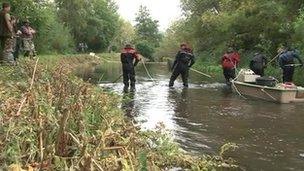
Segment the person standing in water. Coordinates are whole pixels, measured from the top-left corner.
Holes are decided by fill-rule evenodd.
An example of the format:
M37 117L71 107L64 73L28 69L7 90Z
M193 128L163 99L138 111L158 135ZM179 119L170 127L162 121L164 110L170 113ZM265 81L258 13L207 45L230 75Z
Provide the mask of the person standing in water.
M231 80L236 78L236 68L238 65L240 61L240 56L238 52L234 51L234 49L233 48L229 48L227 52L224 55L221 60L222 67L223 69L223 73L226 80L226 84L229 85L231 84Z
M264 75L264 70L267 66L267 59L264 54L259 53L255 53L254 57L251 59L250 64L250 69L256 74L261 76L262 78Z
M131 91L135 91L135 85L136 81L135 76L136 76L135 72L135 68L139 62L140 60L140 58L136 50L129 44L128 43L122 51L121 55L121 59L123 74L124 92L127 92L129 88L130 85L131 87Z
M191 49L184 43L182 45L181 43L180 49L176 56L175 60L173 64L172 69L173 72L171 78L170 77L169 87L173 87L174 85L175 80L177 79L179 75L181 75L184 87L188 88L187 87L189 86L188 83L189 72L190 68L194 65L195 61L195 58L193 54Z
M288 84L292 84L293 80L293 77L296 65L297 65L295 62L295 59L298 60L299 64L298 64L300 67L303 67L303 62L300 57L298 52L296 50L288 49L290 48L285 48L280 50L279 51L280 55L279 56L279 64L281 68L283 71L283 83Z

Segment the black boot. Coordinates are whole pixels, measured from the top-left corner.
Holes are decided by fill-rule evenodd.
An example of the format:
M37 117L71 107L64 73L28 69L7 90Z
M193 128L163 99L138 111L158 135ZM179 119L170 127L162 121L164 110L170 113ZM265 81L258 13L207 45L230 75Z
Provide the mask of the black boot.
M136 88L135 83L133 83L132 82L131 87L130 91L132 92L135 92L136 90Z
M174 81L170 80L169 85L169 87L173 87L174 85Z
M129 86L124 86L123 91L125 92L123 93L128 93L129 89Z

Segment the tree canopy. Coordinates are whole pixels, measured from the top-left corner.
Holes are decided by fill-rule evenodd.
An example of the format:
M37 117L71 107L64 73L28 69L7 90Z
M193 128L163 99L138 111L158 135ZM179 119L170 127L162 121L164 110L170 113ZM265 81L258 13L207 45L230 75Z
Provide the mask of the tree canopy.
M259 0L195 0L181 0L181 4L184 14L184 18L171 26L166 33L166 37L161 44L166 48L171 44L178 40L188 42L193 45L198 53L208 52L210 54L216 54L212 57L217 59L230 45L238 50L246 52L260 51L270 55L275 55L279 46L290 46L304 49L302 44L304 43L303 30L303 7L304 1L297 1L279 0L275 1Z
M147 7L143 6L140 6L139 12L137 13L135 29L136 31L136 46L140 53L144 56L154 61L153 56L155 49L160 46L159 45L162 38L162 36L159 31L158 27L158 21L153 19L150 14L150 12Z
M8 0L12 7L12 15L19 17L22 25L22 23L25 19L29 19L32 25L38 32L37 36L35 39L38 51L41 53L65 53L74 51L75 48L78 43L83 42L87 43L90 49L96 51L103 51L108 49L111 44L120 32L122 27L120 17L117 12L117 6L112 0L94 0L90 1L76 0L56 0L52 1L46 0L42 0L38 1L34 0Z

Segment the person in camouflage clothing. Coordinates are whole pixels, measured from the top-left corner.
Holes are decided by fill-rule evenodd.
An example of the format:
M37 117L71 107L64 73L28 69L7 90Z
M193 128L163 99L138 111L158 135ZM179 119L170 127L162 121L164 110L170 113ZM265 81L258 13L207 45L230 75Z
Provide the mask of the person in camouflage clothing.
M14 62L13 51L14 43L13 39L14 35L13 27L11 19L9 12L10 12L10 4L8 3L3 3L2 6L2 10L0 13L0 34L1 46L1 50L0 63L11 65L12 65L16 62Z
M36 32L30 25L29 19L24 22L24 26L21 27L21 29L22 35L21 35L23 42L23 49L25 52L24 56L27 57L29 56L32 57L36 56L35 47L33 40L34 36L36 33Z

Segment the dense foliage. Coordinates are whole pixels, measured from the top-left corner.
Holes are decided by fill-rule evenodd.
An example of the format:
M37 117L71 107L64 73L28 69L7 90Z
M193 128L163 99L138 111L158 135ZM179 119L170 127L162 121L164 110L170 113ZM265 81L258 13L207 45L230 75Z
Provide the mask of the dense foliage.
M21 26L24 20L29 19L32 25L38 32L35 38L37 49L39 53L70 53L75 51L79 43L87 43L89 50L97 52L111 51L118 52L126 44L130 43L135 45L144 56L150 59L154 57L155 48L159 47L159 44L162 37L158 29L158 22L151 17L150 12L147 7L141 6L137 14L135 27L119 17L117 5L111 0L94 0L90 1L74 0L57 0L51 1L45 0L41 1L31 0L7 0L11 3L12 9L12 15L16 16L20 19L19 27Z
M119 16L117 13L117 7L112 1L108 0L94 0L90 1L74 0L55 0L56 4L59 9L58 14L61 20L70 28L71 28L71 32L76 42L85 42L88 44L89 48L95 51L99 51L107 49L110 44L112 40L116 35L119 29Z
M95 0L91 1L71 0L40 1L32 0L7 0L11 3L12 9L12 15L17 16L20 20L19 28L25 19L29 19L32 25L38 32L35 41L37 46L37 50L41 53L67 53L75 51L77 44L81 42L87 43L90 49L96 51L102 51L110 48L114 39L118 36L121 26L122 28L121 21L118 14L116 5L110 0Z
M211 65L213 70L218 72L217 75L219 75L221 70L219 63L221 57L228 47L233 47L241 53L241 67L248 67L250 58L257 52L264 53L269 60L278 55L277 51L280 47L285 46L298 49L304 55L304 1L298 1L278 0L274 1L260 0L185 0L181 0L181 6L183 11L184 17L172 24L166 33L164 38L160 44L160 48L156 49L156 56L163 57L174 57L180 43L185 42L193 46L197 57L196 68L206 72L211 71L208 69ZM268 67L266 72L270 75L279 78L281 74L279 69L274 60L272 67ZM304 69L297 69L295 83L297 84L304 85L303 79L300 79L304 73Z
M20 27L25 19L29 19L33 27L38 31L37 35L35 39L37 43L36 44L38 51L44 53L57 53L55 52L62 53L69 52L73 46L73 39L70 35L69 28L61 24L55 10L55 5L47 1L20 0L7 0L11 3L12 9L12 15L16 16L19 20L18 26Z
M205 53L215 61L218 62L218 59L228 46L234 47L244 54L256 51L261 51L270 57L275 56L278 48L284 45L296 47L304 50L303 44L304 42L303 30L304 22L303 12L300 7L303 7L304 1L297 1L279 0L275 1L259 0L203 0L199 1L185 0L181 0L185 18L175 23L168 31L164 40L161 45L165 47L161 49L167 49L178 41L184 41L193 45L200 54Z

